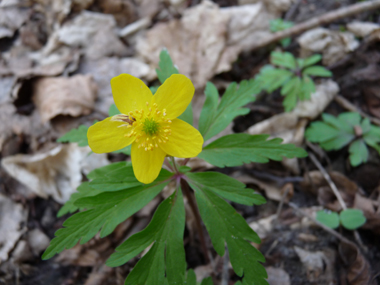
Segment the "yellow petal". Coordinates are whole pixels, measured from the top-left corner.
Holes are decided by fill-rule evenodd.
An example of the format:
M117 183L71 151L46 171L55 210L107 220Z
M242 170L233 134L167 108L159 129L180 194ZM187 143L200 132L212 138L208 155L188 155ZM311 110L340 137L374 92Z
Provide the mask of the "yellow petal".
M197 156L202 150L202 146L204 141L202 136L199 131L189 124L179 119L174 119L171 125L171 129L172 135L168 136L169 140L165 143L160 144L160 146L164 152L171 156L184 158L188 158Z
M137 142L132 144L131 154L132 164L134 173L137 180L143 183L148 184L152 182L156 179L159 174L163 164L166 154L166 153L159 148L154 148L153 150L149 150L145 151L144 147L138 148Z
M121 74L111 79L111 86L114 100L116 105L120 112L127 115L131 111L144 109L145 111L147 108L146 102L151 102L153 96L150 90L143 81L131 75L127 74Z
M115 121L111 121L111 117L109 117L104 120L95 124L88 129L87 136L89 145L93 152L98 153L106 153L121 149L127 146L133 142L136 136L130 138L123 135L128 134L128 129L119 126L126 123Z
M159 111L160 110L166 109L167 116L170 120L176 118L184 112L191 101L194 94L194 87L191 81L186 76L179 74L174 74L169 77L158 89L153 97L153 102L157 103Z

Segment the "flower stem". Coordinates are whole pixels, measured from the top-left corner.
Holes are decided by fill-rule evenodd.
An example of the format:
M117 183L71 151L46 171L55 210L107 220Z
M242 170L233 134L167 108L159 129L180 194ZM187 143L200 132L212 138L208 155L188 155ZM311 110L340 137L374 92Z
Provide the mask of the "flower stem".
M175 174L180 174L179 169L178 171L177 165L175 161L174 157L170 157L171 160L175 171L177 173Z
M207 263L210 263L210 259L208 254L208 250L206 244L205 237L201 222L201 218L198 210L193 196L190 190L190 188L187 182L183 179L181 179L180 184L181 182L181 187L189 203L191 209L194 215L196 224L198 230L199 236L199 238L203 252L204 257Z

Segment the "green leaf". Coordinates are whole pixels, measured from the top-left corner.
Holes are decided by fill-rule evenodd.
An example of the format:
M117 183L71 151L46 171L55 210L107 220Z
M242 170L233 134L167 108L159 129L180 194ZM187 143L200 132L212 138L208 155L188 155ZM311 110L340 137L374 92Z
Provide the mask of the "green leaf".
M192 103L190 103L187 107L186 109L178 118L186 122L191 125L193 125L193 114Z
M375 126L371 125L369 131L364 134L363 137L363 138L368 145L376 149L379 153L380 155L380 145L379 147L380 139L380 127Z
M265 69L264 69L259 78L259 79L261 83L261 87L267 91L269 93L270 93L282 86L285 83L291 78L295 76L294 73L288 70L281 69L277 68L267 68Z
M231 264L236 274L241 277L244 273L244 279L243 284L268 284L264 278L268 278L266 272L260 262L265 262L264 256L248 242L260 243L260 239L257 235L248 225L242 216L238 214L232 206L212 192L206 188L200 188L194 185L195 194L200 213L211 239L214 248L220 256L224 255L225 247L226 243L229 251Z
M149 87L153 95L155 94L159 87L160 86L153 86Z
M360 227L365 224L366 220L366 219L362 211L358 209L347 209L340 212L340 220L342 224L345 228L350 230L354 230Z
M291 38L289 37L285 38L284 37L281 41L280 39L280 42L283 48L287 48L289 46L291 42Z
M202 111L200 120L199 129L205 140L208 140L222 131L232 122L234 118L240 115L244 115L249 113L249 109L241 107L255 100L255 94L259 93L260 89L258 84L254 79L247 81L242 81L239 86L239 88L235 82L229 85L221 99L219 104L215 109L215 88L210 82L206 88L206 95L209 99L206 107L212 115L207 115L206 111Z
M366 145L362 139L355 140L357 141L352 142L349 148L350 157L350 162L353 167L357 166L363 163L367 162L369 153L368 154L368 149Z
M313 122L310 127L306 130L305 134L306 138L310 141L319 143L322 148L326 150L336 150L340 149L351 142L355 138L355 134L354 129L352 124L357 125L360 121L360 115L356 113L341 113L337 118L331 115L327 114L323 114L322 118L324 122L319 121L317 122Z
M297 98L301 95L302 97L302 86L301 79L298 77L293 77L289 82L285 84L281 90L281 94L285 96L283 103L286 112L290 112L293 108L294 109L297 103Z
M109 116L110 117L120 114L121 114L119 110L118 109L115 104L112 104L110 107L108 112Z
M331 71L330 71L325 68L321 66L310 66L303 70L302 74L305 75L317 76L322 77L331 77L332 75Z
M298 67L303 68L313 65L318 62L322 59L322 56L318 54L314 54L316 55L313 55L303 60L302 64L303 65Z
M296 60L292 54L288 52L279 52L273 51L271 54L271 62L274 66L275 65L291 69L291 70L295 70L297 66L296 65Z
M81 147L88 146L88 142L87 135L88 127L84 125L80 125L77 129L73 129L69 131L69 132L57 139L57 142L69 142L73 143L74 142L79 144L77 145Z
M123 190L121 191L108 192L102 193L92 197L81 198L75 201L74 205L81 208L85 208L88 210L74 214L63 223L64 228L57 230L55 234L56 236L51 242L49 246L43 254L42 259L46 260L54 256L55 254L72 247L80 240L82 244L88 241L101 229L100 236L102 237L106 236L112 232L118 224L122 222L138 211L150 201L170 182L168 180L173 174L163 169L155 182L147 185L143 185L128 189L128 191Z
M310 100L311 96L311 94L315 92L316 90L315 85L313 81L309 76L305 75L304 75L302 79L302 86L301 88L302 90L299 97L301 101L302 100Z
M212 278L213 277L210 277L203 279L201 283L201 285L212 285L214 284Z
M339 216L336 212L321 210L322 211L318 211L316 217L317 221L318 221L328 227L334 229L338 227L340 222L339 217Z
M159 69L158 67L156 70L157 76L161 83L164 83L167 78L174 74L179 74L178 70L174 65L167 49L165 47L160 53Z
M184 246L183 245L183 239L185 224L185 211L181 189L177 189L172 195L159 205L149 225L142 231L133 235L117 248L115 253L107 260L107 265L113 267L122 265L141 252L153 243L152 247L146 255L141 258L132 271L127 277L125 284L158 285L165 284L166 278L168 284L184 284L186 266Z
M189 183L199 188L205 188L226 199L234 202L246 205L260 205L266 203L265 197L255 193L253 189L246 188L246 185L224 174L216 172L199 172L197 173L187 173L186 175L189 179Z
M73 213L80 209L74 204L79 198L94 196L102 192L102 191L91 187L88 182L83 182L77 189L78 192L73 193L70 197L70 198L59 211L57 214L57 217L60 217L64 215L69 213Z
M126 189L142 185L142 183L137 180L134 175L133 168L131 164L126 165L124 162L124 166L119 167L108 172L100 178L95 178L89 183L92 188L98 189L104 191L115 191L119 190Z
M108 173L109 173L112 171L122 168L126 166L131 166L131 164L132 163L123 161L124 162L120 162L112 163L102 167L100 167L91 171L87 176L87 178L93 180L93 179L102 178L106 178Z
M196 276L195 271L194 273L193 269L189 269L187 273L186 281L185 284L188 285L197 285Z
M267 163L270 159L279 161L284 157L290 158L307 156L307 152L301 148L296 147L292 144L281 144L283 140L279 138L268 140L269 135L251 135L242 133L240 134L233 134L222 137L206 146L198 156L199 157L214 165L219 167L230 166L239 166L245 163L255 162L260 163Z
M205 94L206 98L202 109L201 112L199 120L199 130L201 134L205 134L212 124L213 124L213 120L216 115L219 98L219 94L217 89L213 83L209 82L207 82L205 90Z

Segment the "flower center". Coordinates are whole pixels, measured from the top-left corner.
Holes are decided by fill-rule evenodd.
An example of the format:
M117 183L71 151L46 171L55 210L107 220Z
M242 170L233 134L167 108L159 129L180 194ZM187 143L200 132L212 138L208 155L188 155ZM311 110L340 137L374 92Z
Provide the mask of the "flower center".
M144 147L145 151L152 150L159 147L159 144L166 143L169 139L170 134L171 136L171 129L170 125L172 122L170 119L166 118L166 109L160 110L156 107L158 107L155 102L152 107L149 107L149 102L146 102L149 111L145 113L144 109L132 111L127 115L123 114L113 116L111 120L114 121L124 122L118 127L122 127L128 129L128 132L123 136L131 138L131 137L135 137L135 142L139 144L138 148Z
M146 135L152 136L156 134L158 134L157 133L159 129L159 123L154 120L154 118L145 118L145 121L143 122L143 126L142 128Z

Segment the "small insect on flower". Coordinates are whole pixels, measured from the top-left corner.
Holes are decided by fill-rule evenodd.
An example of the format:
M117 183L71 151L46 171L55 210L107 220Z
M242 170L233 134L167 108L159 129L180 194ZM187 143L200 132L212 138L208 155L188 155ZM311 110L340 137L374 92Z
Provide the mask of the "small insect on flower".
M121 114L110 117L90 127L87 134L90 148L96 153L106 153L121 149L132 144L131 156L134 173L137 179L143 183L151 183L156 179L162 167L166 155L184 158L195 157L202 151L203 137L195 128L177 117L182 114L190 103L194 94L194 86L186 76L178 74L172 75L158 89L154 97L149 88L139 79L127 74L122 74L110 80L115 103Z

